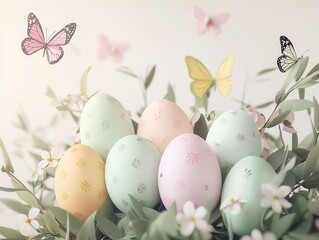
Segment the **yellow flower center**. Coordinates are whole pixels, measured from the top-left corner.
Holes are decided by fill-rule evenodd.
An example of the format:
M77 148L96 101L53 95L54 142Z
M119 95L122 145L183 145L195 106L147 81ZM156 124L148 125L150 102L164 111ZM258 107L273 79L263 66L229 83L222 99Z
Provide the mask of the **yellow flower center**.
M196 220L195 219L193 215L190 215L188 218L188 220L192 222Z
M278 194L274 194L273 197L274 200L278 200L279 198Z
M49 162L52 162L54 159L50 157L46 160Z
M29 218L27 218L25 222L27 224L31 224L31 219Z
M26 237L26 240L32 240L31 237Z
M233 204L235 203L235 199L234 198L230 198L230 203Z

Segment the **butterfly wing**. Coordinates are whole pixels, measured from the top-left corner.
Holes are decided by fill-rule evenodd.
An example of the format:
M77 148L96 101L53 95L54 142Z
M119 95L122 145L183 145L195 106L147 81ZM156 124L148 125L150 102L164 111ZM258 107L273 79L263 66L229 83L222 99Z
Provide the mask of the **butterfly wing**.
M196 27L198 34L201 34L205 32L207 28L207 17L205 12L200 8L196 6L194 6L193 9L193 14L196 21Z
M113 48L112 44L108 38L104 34L100 34L98 37L98 42L99 42L101 46L98 52L98 58L101 62L102 61L106 59L110 56L111 56L112 52L112 48Z
M26 55L30 55L36 52L45 47L45 41L43 31L40 23L35 14L31 13L28 16L28 24L27 35L30 37L24 39L21 44L22 50Z
M54 64L58 62L63 57L64 53L64 52L61 46L68 44L73 36L75 32L76 28L76 23L71 23L67 25L52 37L48 42L45 49L46 49L47 59L50 64Z
M126 51L130 48L130 44L127 42L124 42L117 44L114 48L112 52L112 55L114 63L119 64L123 61L124 56L123 56Z
M211 75L205 66L197 59L193 57L189 56L188 55L185 59L188 69L189 75L193 80L190 87L193 94L201 99L211 86L213 82Z
M207 25L208 27L215 36L217 36L221 31L221 25L226 23L228 20L230 16L230 14L228 13L220 13L212 17L208 20L208 24Z
M277 65L279 69L281 72L285 72L289 70L299 59L300 58L298 58L292 43L286 36L282 36L280 37L281 51L282 55L277 59Z
M215 83L217 86L217 87L222 95L225 96L229 95L230 92L232 88L232 83L230 79L229 78L231 77L234 60L235 60L234 55L229 55L223 62L218 70L216 77Z

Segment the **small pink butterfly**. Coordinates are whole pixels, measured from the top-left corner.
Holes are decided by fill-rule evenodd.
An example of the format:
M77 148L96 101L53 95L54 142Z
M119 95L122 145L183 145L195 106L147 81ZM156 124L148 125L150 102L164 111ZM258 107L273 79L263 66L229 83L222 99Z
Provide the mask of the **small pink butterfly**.
M201 34L208 30L210 30L216 37L221 31L221 29L220 25L225 24L228 20L231 14L227 13L219 13L212 17L207 16L205 12L200 8L196 6L194 6L193 11L194 17L196 21L196 28L198 33Z
M128 42L123 42L116 44L111 43L111 42L108 37L102 34L101 33L98 37L98 40L101 46L98 52L98 59L102 61L107 59L110 57L112 57L113 62L116 64L120 64L123 60L124 56L123 56L125 52L129 49L130 45Z
M46 53L49 64L54 64L58 62L64 56L64 52L61 46L69 43L76 29L76 23L71 23L67 25L46 42L44 36L42 28L40 23L37 17L33 13L29 13L28 18L28 24L27 35L30 37L24 39L21 44L22 50L26 55L30 55L44 48L43 57Z

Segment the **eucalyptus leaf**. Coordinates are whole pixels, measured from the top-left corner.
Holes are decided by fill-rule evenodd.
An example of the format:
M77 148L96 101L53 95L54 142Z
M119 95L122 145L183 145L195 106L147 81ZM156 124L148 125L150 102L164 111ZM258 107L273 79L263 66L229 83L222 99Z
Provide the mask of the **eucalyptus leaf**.
M314 198L311 199L308 203L309 211L313 214L317 216L319 216L319 196L317 195L315 195Z
M160 213L153 209L152 208L142 207L142 209L145 215L149 221L153 221L158 217Z
M312 80L315 79L318 77L319 73L319 71L315 71L317 72L314 72L307 76L303 78L294 85L294 89L299 88L304 84L305 84L312 82L316 82Z
M310 176L310 174L314 172L315 170L319 170L319 169L316 169L316 165L318 164L319 158L319 142L318 140L315 146L310 152L306 160L306 162L303 171L303 177L304 179Z
M78 233L77 238L77 240L96 240L96 236L95 223L96 211L89 216L83 224L81 228Z
M305 137L304 138L301 142L298 147L299 148L305 149L309 151L314 147L316 139L315 138L313 133L312 132L310 133Z
M12 173L14 173L14 169L7 151L7 149L6 149L4 144L1 138L0 139L0 146L2 150L2 153L5 164L6 171L8 171Z
M296 240L318 240L319 238L319 233L309 233L305 234L307 233L295 232L290 232L289 231L288 236L292 238L289 239Z
M100 210L98 215L102 216L112 221L116 220L115 219L114 211L114 207L112 202L110 198L108 198L104 203L101 209Z
M194 130L194 134L198 135L199 136L203 139L206 139L208 132L209 129L208 128L205 118L203 114L200 114L200 116L199 120L195 123Z
M268 159L267 157L267 161L274 169L274 170L278 169L281 165L284 159L285 149L286 148L282 147L281 148L269 155Z
M298 81L302 75L308 62L308 57L304 58L302 58L291 68L285 81L281 89L281 90L285 90L290 84L292 82L295 80L296 81Z
M53 90L49 87L47 87L46 92L45 94L52 100L52 104L55 106L60 105L60 103L56 95Z
M142 237L147 230L147 229L149 225L149 223L140 219L136 220L135 220L130 223L131 225L134 229L134 231L136 235L139 239L142 239Z
M298 146L298 137L297 133L292 133L292 149L299 147Z
M167 89L167 91L164 97L164 99L166 99L170 101L175 102L176 100L175 94L173 88L169 82Z
M156 68L156 66L154 65L151 70L148 74L145 80L144 85L145 89L149 89L148 88L152 82L153 79L155 74Z
M65 236L66 234L65 240L70 240L70 226L69 213L67 213L67 218L66 229L66 233Z
M26 203L32 206L33 207L38 207L38 203L36 197L34 195L27 191L20 191L16 192L20 199L24 201ZM12 179L11 181L12 185L16 188L23 188L23 186L19 183Z
M29 211L30 208L23 204L17 201L12 199L8 199L0 198L0 202L7 207L16 212L19 213L27 215Z
M148 220L144 212L143 211L142 206L133 196L129 194L129 195L131 202L133 208L136 214L142 219L148 221Z
M264 75L274 71L276 68L268 68L264 69L258 72L257 75L258 76Z
M283 102L279 105L279 108L281 112L290 111L294 112L299 111L305 110L313 107L314 105L312 101L303 99L294 99L290 100L287 100Z
M22 188L13 188L1 187L0 185L0 191L11 192L26 191L26 189Z
M296 157L292 157L288 162L283 168L283 165L280 171L271 181L274 184L278 186L283 182L286 176L287 172L293 169L295 165L296 161Z
M319 131L319 105L315 97L313 97L314 109L314 124L317 131Z
M273 101L274 100L270 101L257 105L252 108L256 109L262 109L267 107L273 104L275 102Z
M55 235L59 235L61 234L59 226L54 216L51 211L45 210L43 212L43 216L45 223L46 228L52 233Z
M114 223L107 219L99 215L97 215L96 218L97 226L100 230L101 231L105 234L112 239L120 239L124 237L123 233L118 229Z
M0 235L2 235L7 238L0 238L3 239L9 239L20 240L24 240L27 238L24 236L18 231L17 230L6 227L0 226Z
M18 117L19 122L16 124L15 125L19 128L26 132L28 132L28 127L27 123L23 117L23 116L19 114L17 115Z
M267 128L271 128L283 122L286 117L291 113L291 109L288 109L288 110L280 112L277 116L272 119L271 120L267 125Z
M281 238L283 234L285 234L292 225L296 216L296 213L290 213L292 214L288 214L282 217L281 218L279 214L274 214L271 221L270 231L276 234L277 238Z
M118 70L118 71L127 75L134 78L139 79L141 78L130 69L131 68L126 67L122 67L116 70Z
M67 217L68 213L64 210L60 208L52 206L46 206L47 209L51 211L57 220L65 226L67 226ZM70 224L70 230L73 234L77 235L82 225L80 221L76 218L73 215L69 214Z
M89 66L84 72L81 77L80 84L80 90L81 94L86 94L87 92L87 83L88 75L91 69L91 66Z

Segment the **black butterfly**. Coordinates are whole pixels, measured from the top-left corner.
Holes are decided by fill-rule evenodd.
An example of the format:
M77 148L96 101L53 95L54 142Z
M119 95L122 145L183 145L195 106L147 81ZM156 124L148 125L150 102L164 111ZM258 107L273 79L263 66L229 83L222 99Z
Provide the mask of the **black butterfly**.
M285 36L281 36L280 38L281 50L282 55L277 59L277 63L278 67L281 72L285 72L289 70L293 65L297 63L300 58L297 57L295 50L291 41Z

